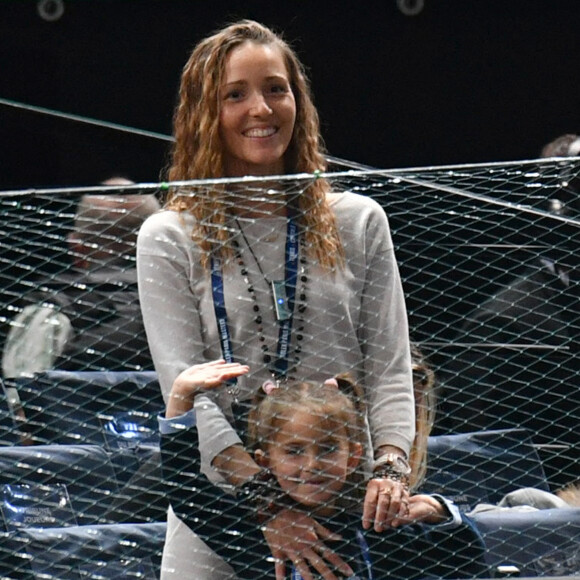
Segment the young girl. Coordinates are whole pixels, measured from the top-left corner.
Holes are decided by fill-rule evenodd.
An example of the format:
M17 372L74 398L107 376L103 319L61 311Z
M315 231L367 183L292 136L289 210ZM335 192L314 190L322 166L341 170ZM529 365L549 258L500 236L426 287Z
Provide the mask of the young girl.
M408 515L404 518L396 517L387 531L362 530L360 508L364 487L360 468L365 438L363 393L356 384L343 377L330 379L323 383L294 381L276 386L271 382L265 383L256 396L248 419L250 448L261 469L251 480L229 493L217 489L200 472L195 410L191 409L194 398L203 391L217 387L224 381L248 373L246 365L216 361L191 367L181 375L169 398L165 418L161 419L163 469L171 504L176 514L192 528L205 542L231 565L238 578L287 577L286 561L273 561L264 535L270 532L261 525L269 518L287 509L298 507L305 515L316 519L319 533L341 559L335 559L335 567L325 565L323 542L316 544L308 556L318 573L328 578L414 578L431 576L455 578L485 574L482 558L482 544L476 531L454 506L439 496L415 495L409 499ZM315 579L306 561L297 553L290 556L293 578ZM290 528L269 539L270 545L282 544L296 532Z

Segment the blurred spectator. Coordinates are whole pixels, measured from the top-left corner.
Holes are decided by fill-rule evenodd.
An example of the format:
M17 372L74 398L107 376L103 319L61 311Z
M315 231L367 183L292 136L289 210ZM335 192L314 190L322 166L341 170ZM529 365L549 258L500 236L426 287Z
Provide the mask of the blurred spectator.
M541 157L545 158L556 157L568 157L580 155L580 136L575 134L565 134L558 137L544 146L541 151Z
M22 374L51 369L82 370L148 370L153 369L141 318L136 281L135 248L137 233L144 219L159 209L159 203L153 195L123 194L122 188L133 183L123 178L113 178L103 182L103 186L119 186L118 190L82 196L75 215L73 230L67 238L74 266L63 274L40 280L36 288L23 299L22 310L12 321L3 354L3 372L5 377L15 377Z
M578 264L577 252L567 246L571 237L563 243L554 241L548 228L543 236L539 233L536 244L546 246L538 256L513 272L513 278L468 315L455 337L453 355L437 373L442 384L436 433L520 427L529 429L539 449L550 484L555 489L580 479L580 461L578 431L580 420L580 371L579 350L580 332ZM569 163L562 172L557 199L547 199L547 210L576 219L580 216L578 200L577 178ZM558 138L543 148L542 155L547 157L577 155L580 148L580 137L570 134Z

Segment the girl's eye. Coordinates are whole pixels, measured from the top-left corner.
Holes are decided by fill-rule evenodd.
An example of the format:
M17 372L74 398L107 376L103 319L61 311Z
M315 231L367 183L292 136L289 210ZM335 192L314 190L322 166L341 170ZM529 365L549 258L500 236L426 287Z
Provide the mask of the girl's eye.
M286 449L286 452L288 455L297 456L301 455L303 452L303 448L301 447L291 447Z
M320 454L323 455L328 455L336 453L338 450L338 445L336 444L325 444L320 446Z

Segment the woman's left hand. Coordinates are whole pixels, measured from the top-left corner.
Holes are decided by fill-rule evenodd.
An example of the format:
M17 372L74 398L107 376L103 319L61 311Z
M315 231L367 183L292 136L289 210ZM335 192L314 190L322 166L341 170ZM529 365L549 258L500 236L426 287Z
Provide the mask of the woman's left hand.
M408 518L409 512L409 494L406 486L402 482L387 478L373 478L368 481L364 504L362 523L364 529L370 529L372 526L376 532L381 532L398 520Z

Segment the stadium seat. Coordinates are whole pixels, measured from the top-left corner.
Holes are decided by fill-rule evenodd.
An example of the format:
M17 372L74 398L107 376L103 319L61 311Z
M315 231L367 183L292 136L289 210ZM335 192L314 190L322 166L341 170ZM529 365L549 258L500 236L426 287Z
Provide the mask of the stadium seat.
M110 502L111 516L115 521L148 522L161 522L166 520L168 503L163 483L161 469L161 459L159 445L141 445L131 448L122 447L108 451L116 472L120 490L118 495Z
M473 516L476 526L482 534L486 548L485 554L488 565L499 575L508 573L512 575L528 577L545 576L555 577L559 576L576 577L580 576L580 508L554 509L532 511L517 511L513 510L484 512Z
M20 377L13 381L21 399L29 429L36 443L63 443L109 445L127 444L157 436L157 427L150 427L164 406L156 374L151 371L137 372L133 371L123 372L105 371L101 372L45 371L29 377Z
M159 454L159 440L157 416L164 406L155 372L93 372L47 371L28 377L20 377L14 381L23 405L29 431L35 444L98 445L106 450L114 469L120 490L109 501L109 520L117 521L142 523L164 521L166 517L167 502L162 491Z
M110 503L120 494L116 476L110 457L102 447L86 445L42 445L38 446L14 446L0 447L0 484L3 502L1 506L5 530L30 526L59 526L77 524L92 524L118 522L108 512ZM73 515L67 511L67 495Z
M479 503L497 504L508 492L524 487L532 487L548 491L549 489L538 453L532 443L530 433L522 429L508 429L502 430L431 436L428 443L428 468L425 481L421 489L427 493L440 493L452 499L463 511L469 511Z
M165 537L165 523L153 524L117 524L45 529L22 529L2 541L4 549L0 549L0 577L15 580L81 580L125 579L158 580L160 573L161 554Z

